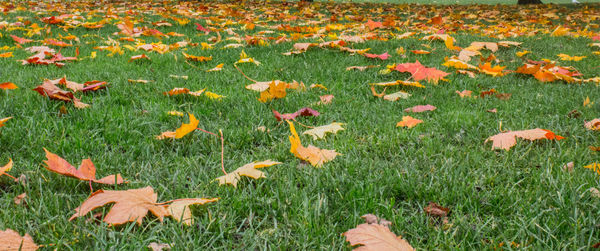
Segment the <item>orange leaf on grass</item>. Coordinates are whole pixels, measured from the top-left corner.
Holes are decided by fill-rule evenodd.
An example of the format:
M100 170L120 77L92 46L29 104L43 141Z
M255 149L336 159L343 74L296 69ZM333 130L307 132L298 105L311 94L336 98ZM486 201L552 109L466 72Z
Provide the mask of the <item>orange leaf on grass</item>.
M86 181L89 181L101 184L116 184L127 183L123 179L120 174L110 175L100 179L96 179L96 169L94 165L90 159L84 159L80 165L77 169L65 160L59 156L55 154L50 152L44 148L46 155L47 160L44 160L45 165L44 167L50 171L66 176L75 178Z
M22 236L17 232L11 229L7 229L0 232L0 250L13 251L31 251L36 250L40 247L33 241L33 239L28 233Z
M283 98L287 95L286 90L287 85L285 82L277 81L273 81L269 84L269 88L266 90L261 92L258 100L263 103L267 102L273 99L276 99Z
M425 54L429 54L431 53L430 51L422 50L411 50L412 53L417 54L421 54L421 55Z
M334 159L339 154L334 150L320 149L312 145L310 145L307 147L302 146L300 139L295 129L294 125L290 120L286 120L290 126L290 131L292 135L289 138L291 145L290 152L293 153L296 157L308 162L312 165L316 167L321 167L325 163Z
M0 176L5 174L6 172L11 170L13 166L13 163L12 159L9 159L9 162L5 165L2 167L0 167Z
M492 67L490 62L487 62L484 64L479 65L479 71L484 73L495 77L498 76L503 76L504 74L503 69L507 66L501 66L497 65L493 67Z
M600 130L600 119L598 118L597 118L585 123L584 125L586 129L591 130Z
M15 83L9 82L3 82L5 83L0 83L0 89L6 89L4 90L11 89L16 89L19 87L14 84Z
M468 90L465 90L461 91L455 91L455 93L456 93L462 98L467 97L471 97L472 93L472 91Z
M74 97L73 93L60 89L54 82L50 81L44 81L43 84L33 89L41 95L46 96L51 99L60 100L66 102L72 102L76 108L82 109L83 108L87 108L89 105L81 102L78 98Z
M424 121L417 119L410 116L403 116L402 121L398 122L396 126L399 127L405 127L412 128Z
M19 37L14 35L10 35L10 36L13 40L19 44L23 44L31 42L33 42L33 40Z
M10 119L12 119L12 117L6 117L8 118L4 118L0 119L0 127L6 126L5 125L4 123Z
M555 134L551 131L543 129L538 128L534 129L517 131L511 131L497 134L488 138L485 142L492 141L492 149L501 149L508 150L516 144L516 138L520 138L532 141L541 139L558 140L564 139L564 137Z
M369 58L374 58L375 60L375 58L383 60L387 60L390 56L387 52L384 53L379 55L377 54L372 54L368 53L362 54L366 57Z
M272 110L273 113L277 121L286 120L294 120L298 116L319 116L320 114L319 112L313 109L308 107L304 107L293 113L288 113L282 114L276 111L277 110Z
M409 72L412 76L415 81L425 80L432 81L436 83L443 78L450 74L434 68L428 68L424 66L417 60L415 63L408 63L398 64L395 68L396 71L403 72Z
M14 56L13 53L14 52L4 52L6 53L2 53L0 54L0 58L9 58Z
M160 140L168 138L173 138L178 139L183 137L196 129L200 121L196 119L193 114L189 113L188 113L190 120L189 124L184 123L175 131L168 131L164 132L160 135L156 136L156 138Z

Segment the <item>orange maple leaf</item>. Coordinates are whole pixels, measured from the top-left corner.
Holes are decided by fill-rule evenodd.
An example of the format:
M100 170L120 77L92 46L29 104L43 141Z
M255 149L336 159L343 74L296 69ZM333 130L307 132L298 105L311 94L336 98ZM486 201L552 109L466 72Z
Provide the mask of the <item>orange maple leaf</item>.
M59 156L55 154L50 152L44 148L46 155L47 160L43 160L46 165L44 167L50 171L63 175L70 177L76 178L84 181L88 181L96 183L105 184L116 184L127 183L123 179L120 174L110 175L100 179L96 179L96 169L94 165L90 159L84 159L81 164L77 169L65 160Z
M511 131L497 134L488 138L485 142L491 141L493 142L492 149L501 149L508 150L516 144L516 137L532 141L540 139L559 140L564 139L564 137L555 134L551 131L543 129L537 128L535 129L516 131Z

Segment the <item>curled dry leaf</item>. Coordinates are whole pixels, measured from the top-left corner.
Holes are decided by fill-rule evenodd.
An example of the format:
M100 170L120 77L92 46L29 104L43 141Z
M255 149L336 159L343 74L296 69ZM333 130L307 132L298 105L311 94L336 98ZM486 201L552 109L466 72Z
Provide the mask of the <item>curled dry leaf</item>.
M19 87L14 84L15 83L9 82L3 82L5 83L0 83L0 89L8 90L12 89L16 89Z
M191 212L190 206L195 205L203 205L207 203L219 201L219 198L187 198L185 199L177 199L172 201L166 202L169 203L167 210L170 214L171 217L177 221L189 226L193 224L193 220Z
M4 118L0 119L0 127L6 126L5 125L5 123L9 120L13 118L11 117L6 117L8 118Z
M156 136L156 139L163 140L161 139L172 138L178 139L183 137L196 129L200 121L196 119L193 114L189 113L188 114L190 121L189 123L184 123L175 131L168 131L164 132L160 135Z
M332 123L327 125L316 127L312 129L306 131L302 134L310 135L313 136L313 140L322 139L325 137L326 133L330 133L335 134L339 131L345 129L343 128L342 127L343 123L334 122Z
M511 131L497 134L488 138L485 142L491 141L493 142L492 149L501 149L508 150L516 144L516 138L520 138L532 141L540 139L559 140L564 139L564 137L555 134L551 131L543 129L538 128L534 129L517 131Z
M398 236L397 236L386 227L378 224L373 224L363 223L354 228L349 230L343 234L351 246L364 245L355 250L368 251L379 251L383 250L390 251L414 251L415 249L405 240Z
M417 119L410 116L403 116L402 121L398 122L396 126L399 127L405 127L412 128L424 121Z
M33 241L33 239L30 235L26 234L22 236L17 232L11 229L7 229L0 232L0 250L28 251L38 250L39 246Z
M26 203L24 203L24 200L26 197L27 196L26 193L21 193L23 194L18 195L14 198L13 199L14 203L17 205L22 205L20 204L26 205Z
M591 130L600 130L600 119L598 118L597 118L585 123L584 125L586 129Z
M461 91L455 91L455 93L457 93L461 98L470 97L471 97L472 93L472 91L468 90L465 90Z
M420 105L405 109L404 111L406 112L421 113L419 112L431 111L436 110L436 107L428 104L426 105Z
M79 179L85 181L90 181L95 183L104 184L116 184L127 183L123 179L120 174L110 175L100 179L96 179L96 169L94 165L90 159L84 159L78 169L77 169L65 160L59 156L55 154L50 152L44 148L46 155L47 160L44 160L45 165L44 167L48 170L62 175Z
M319 116L320 114L319 112L313 109L308 107L304 107L293 113L288 113L282 114L276 111L277 110L272 110L274 117L278 120L276 121L287 120L295 120L296 117L301 116Z
M138 60L145 59L150 60L150 59L147 55L143 54L139 54L141 55L137 55L130 57L130 58L128 62L136 61Z
M38 92L41 96L46 96L51 99L64 101L65 102L72 102L76 108L80 109L89 107L89 105L81 102L78 98L74 97L73 93L61 89L52 81L44 81L42 84L33 89L34 91Z
M265 178L264 172L257 169L260 168L267 167L280 164L282 163L270 160L264 160L266 161L256 162L250 163L238 168L234 171L229 173L226 175L216 178L219 182L220 185L229 184L234 185L232 186L237 187L237 183L241 178L243 176L249 177L254 179Z
M294 124L288 120L286 120L290 126L290 131L292 135L289 138L291 145L290 152L300 159L308 162L312 165L316 167L321 167L325 163L334 159L339 154L334 150L320 149L314 146L310 145L307 147L303 147L295 129Z
M439 205L433 202L429 202L428 206L424 208L425 213L430 216L445 217L449 214L450 210L449 208L446 208Z

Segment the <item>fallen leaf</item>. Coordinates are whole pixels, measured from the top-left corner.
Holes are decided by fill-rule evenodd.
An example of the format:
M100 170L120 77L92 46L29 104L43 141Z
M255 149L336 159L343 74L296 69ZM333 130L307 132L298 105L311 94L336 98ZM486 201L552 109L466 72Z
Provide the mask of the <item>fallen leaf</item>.
M5 175L6 172L11 170L13 166L13 162L12 159L9 159L9 162L7 164L2 167L0 167L0 176L3 175Z
M497 113L497 109L495 108L487 110L487 112L493 113Z
M26 203L24 203L24 199L26 198L26 193L21 193L23 194L18 195L14 198L13 199L13 200L16 205L20 205L22 204L26 205Z
M368 251L379 251L383 250L390 251L414 251L415 249L405 240L398 236L397 236L386 227L378 224L373 224L364 223L342 234L346 237L346 241L350 242L350 246L363 245L355 250Z
M418 113L428 111L433 111L437 109L436 107L428 104L426 105L419 105L409 108L407 108L403 111L408 112Z
M238 182L241 178L243 176L249 177L254 179L265 178L264 172L258 170L258 168L269 167L275 165L281 164L282 163L270 160L265 161L257 162L250 163L240 167L234 171L230 172L226 175L215 178L219 181L219 185L230 184L236 187Z
M301 116L319 116L320 114L319 112L313 109L308 107L304 107L293 113L289 113L281 114L275 110L272 110L274 117L278 120L276 121L287 120L295 120L296 117Z
M449 208L446 208L439 205L433 202L429 202L428 206L424 208L425 213L430 216L445 217L449 214L450 210Z
M311 84L310 87L311 89L318 88L322 89L323 90L327 90L327 87L323 86L325 85L319 84Z
M303 160L308 162L312 165L316 167L321 167L325 163L334 159L339 154L334 150L320 149L314 146L310 145L307 147L302 147L300 139L296 132L294 125L290 120L286 120L290 126L290 131L292 135L289 138L291 145L290 152L294 154L297 157Z
M33 239L28 233L22 236L17 232L11 229L7 229L3 231L0 231L0 250L15 251L29 251L36 250L40 247L33 241Z
M48 170L62 175L79 179L85 181L90 181L95 183L106 184L118 184L127 183L123 179L120 174L112 175L107 176L100 179L96 179L96 169L94 165L90 159L84 159L80 165L77 169L65 160L59 156L55 154L50 152L44 148L46 155L47 160L44 160L45 165L44 167Z
M78 98L74 97L73 93L61 89L52 81L45 81L40 85L33 89L41 95L46 96L51 99L64 101L65 102L72 102L76 108L80 109L89 107L89 105L81 102Z
M396 126L399 127L405 127L412 128L424 121L417 119L410 116L403 116L402 121L398 122Z
M564 137L555 134L551 131L543 129L538 128L534 129L518 131L511 131L497 134L488 138L485 142L492 141L492 149L501 149L508 150L516 144L516 138L520 138L532 141L540 139L559 140L564 139Z
M286 94L287 83L279 81L280 82L272 81L269 84L269 86L267 90L261 92L258 100L263 103L267 102L273 99L278 99L283 98L285 97L287 93ZM245 87L248 88L248 86Z
M206 57L202 56L198 56L190 55L184 52L182 52L182 53L186 59L187 60L198 62L206 62L212 60L212 56Z
M216 100L220 100L225 97L225 96L218 94L208 91L207 91L203 93L205 94L204 95L208 97L210 99Z
M367 66L351 66L346 68L346 71L355 70L363 71L367 69L374 68L376 68L380 66L378 65L369 65Z
M182 124L175 132L171 131L168 131L164 132L160 135L156 136L157 139L161 140L167 138L173 138L178 139L183 137L196 129L199 123L199 119L198 121L193 114L189 113L188 114L190 121L189 123L182 123Z
M585 56L572 56L564 54L561 53L561 54L556 55L561 59L559 60L566 61L580 61L585 58L587 57Z
M221 71L223 68L224 64L222 63L220 64L219 64L213 68L206 71L208 72Z
M128 82L133 83L140 83L145 84L151 82L148 80L138 79L136 80L132 79L128 79Z
M600 191L597 189L592 187L592 188L589 189L589 193L590 192L592 197L596 198L600 198Z
M153 251L157 251L170 250L172 248L172 244L159 243L153 242L146 246L151 249Z
M461 91L455 91L455 93L456 93L462 98L467 97L471 97L472 93L472 91L468 90L465 90Z
M183 117L184 115L184 113L177 111L168 111L167 114L169 115Z
M191 211L190 206L195 205L203 205L207 203L219 201L219 198L187 198L185 199L177 199L172 201L166 202L169 203L167 210L170 214L171 217L177 221L189 226L194 223Z
M418 82L405 81L401 80L396 80L396 81L377 83L372 83L369 85L376 86L385 86L383 87L400 85L406 86L410 86L422 88L425 88L425 86L424 86Z
M396 101L400 99L406 99L410 97L412 95L403 91L399 91L394 93L385 95L383 97L384 100L393 101L391 102Z
M589 98L589 97L586 96L586 100L585 98L583 102L583 107L589 107L595 103L593 102L591 102Z
M137 55L130 57L130 58L128 62L131 62L136 60L145 59L150 60L150 59L147 55L143 54L139 55Z
M441 79L450 74L434 68L428 68L424 66L417 60L415 63L408 63L398 64L394 69L400 72L407 72L411 73L412 77L415 81L425 80L430 81L437 83Z
M591 130L600 130L600 118L597 118L585 123L584 125L586 129Z
M78 207L74 210L77 211L70 217L70 221L78 217L84 216L94 209L105 205L109 203L115 203L114 205L105 216L103 221L111 225L118 225L134 221L141 225L143 219L150 210L162 223L164 217L170 215L165 206L157 204L157 196L152 187L148 186L140 189L131 189L122 191L106 190L99 190L95 192Z
M378 59L382 60L386 60L391 56L386 52L384 53L379 55L377 54L364 53L363 55L368 58Z
M327 95L323 95L319 97L320 99L320 101L316 104L319 105L323 105L330 104L332 101L334 97L334 95L329 95L329 94Z
M0 83L0 89L8 90L9 89L16 89L19 87L14 84L15 83L9 82L3 82L5 83Z
M345 129L343 128L342 127L343 123L334 122L332 123L327 125L316 127L312 129L305 131L303 134L314 136L313 137L314 140L320 139L323 139L326 134L326 133L330 133L335 134L339 131Z
M4 118L0 119L0 127L6 126L5 125L5 123L9 120L13 118L11 117L6 117L8 118Z
M584 168L589 169L593 171L597 174L600 175L600 164L598 163L592 163L592 164L584 166Z

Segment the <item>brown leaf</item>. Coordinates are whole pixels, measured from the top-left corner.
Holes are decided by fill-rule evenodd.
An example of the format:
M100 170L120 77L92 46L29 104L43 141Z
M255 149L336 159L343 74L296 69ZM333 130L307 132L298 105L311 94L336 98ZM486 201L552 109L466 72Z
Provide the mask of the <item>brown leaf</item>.
M98 180L96 178L96 169L94 165L90 159L84 159L78 169L77 169L65 160L57 155L50 152L44 148L46 155L47 160L43 162L47 165L43 166L50 171L66 176L75 178L86 181L89 181L102 184L116 184L127 183L123 179L120 174L112 175L107 176Z
M276 111L277 110L272 110L274 117L278 120L276 121L287 120L295 120L296 117L301 116L319 116L320 114L319 112L313 109L308 107L304 107L293 113L288 113L282 114Z
M0 232L0 250L28 251L36 250L40 247L36 244L35 244L31 236L27 234L21 237L19 233L11 229L7 229Z
M378 224L373 224L363 223L354 228L349 230L343 234L351 246L364 245L355 250L368 251L380 251L384 250L389 251L414 251L415 249L405 240L391 232L388 228Z
M110 225L118 225L134 221L141 225L143 219L150 210L162 223L163 218L170 215L165 206L157 205L157 196L152 187L148 186L140 189L132 189L123 191L103 190L99 190L95 192L77 208L75 209L76 213L68 220L72 220L78 217L84 216L94 209L105 205L109 203L115 203L114 205L102 220Z
M16 205L21 205L23 202L23 205L26 205L26 203L24 203L24 199L26 198L26 193L22 193L22 194L16 196L13 200Z
M439 205L433 202L430 202L428 206L424 208L425 213L430 216L445 217L449 214L450 210L449 208L446 208Z

